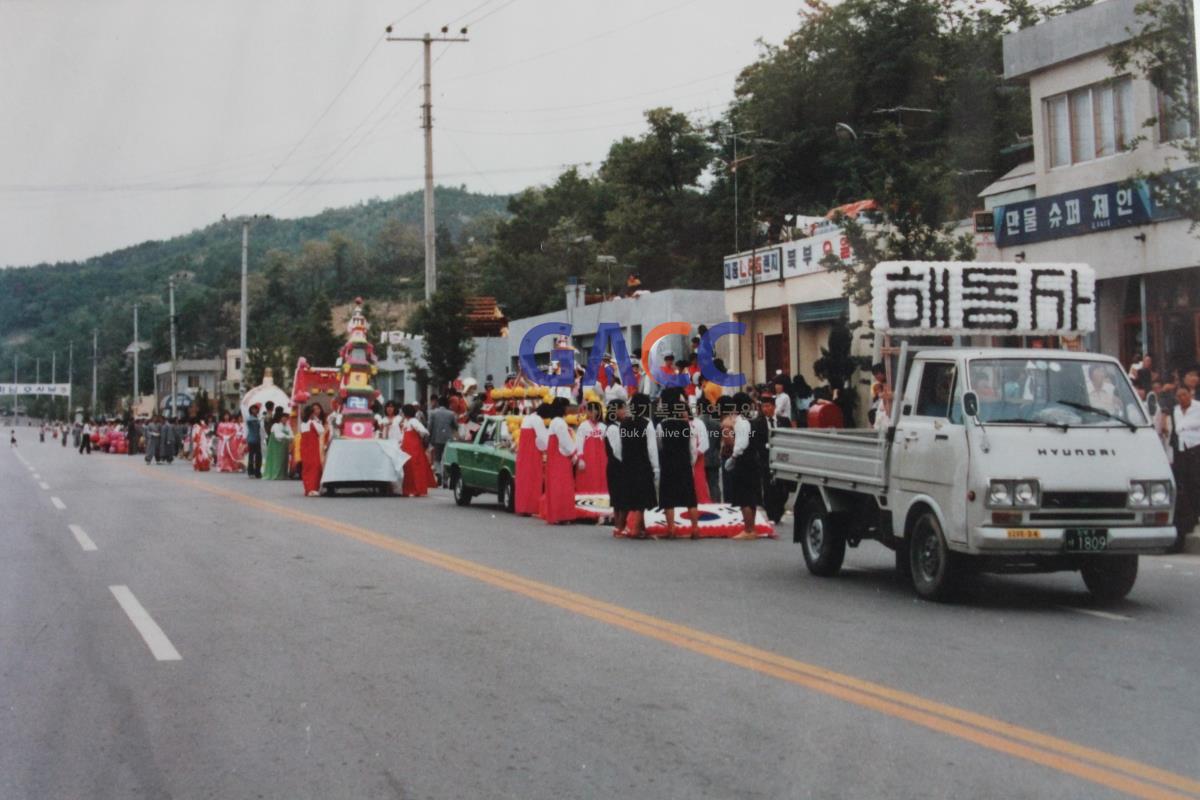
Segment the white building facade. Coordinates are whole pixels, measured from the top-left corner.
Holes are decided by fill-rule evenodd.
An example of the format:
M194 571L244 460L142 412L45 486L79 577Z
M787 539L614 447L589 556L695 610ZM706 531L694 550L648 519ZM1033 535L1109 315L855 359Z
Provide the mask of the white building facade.
M1200 358L1200 241L1190 230L1191 224L1159 201L1153 182L1135 179L1169 170L1166 180L1197 180L1199 172L1183 162L1181 151L1172 143L1195 134L1194 123L1142 126L1149 118L1163 118L1163 99L1149 80L1137 74L1115 74L1108 60L1111 49L1140 26L1135 13L1136 0L1107 0L1006 36L1003 41L1005 78L1028 82L1032 105L1033 158L980 193L990 212L997 259L1036 262L1085 262L1097 273L1097 331L1084 346L1120 357L1125 363L1149 350L1159 368L1191 367Z

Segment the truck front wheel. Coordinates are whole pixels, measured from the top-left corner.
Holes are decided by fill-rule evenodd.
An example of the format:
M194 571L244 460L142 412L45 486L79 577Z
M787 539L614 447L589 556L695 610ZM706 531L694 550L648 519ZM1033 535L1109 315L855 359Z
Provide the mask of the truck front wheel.
M845 557L846 543L843 533L833 521L833 516L826 510L822 501L815 497L810 499L804 504L802 513L796 516L796 523L806 565L812 575L824 577L834 576L839 572Z
M948 548L937 517L931 512L926 511L916 519L909 534L907 545L912 586L920 597L927 600L938 601L948 600L955 590L960 566L955 556Z
M1086 586L1095 599L1102 603L1113 603L1125 598L1132 589L1136 581L1138 569L1138 555L1124 555L1096 556L1085 561L1081 568L1081 575Z

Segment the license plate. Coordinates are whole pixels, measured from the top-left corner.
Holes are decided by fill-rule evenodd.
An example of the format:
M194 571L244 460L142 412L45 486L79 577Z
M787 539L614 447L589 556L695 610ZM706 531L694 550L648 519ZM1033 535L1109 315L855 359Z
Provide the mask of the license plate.
M1064 549L1069 552L1094 552L1106 550L1108 541L1108 531L1101 529L1067 529L1064 536Z

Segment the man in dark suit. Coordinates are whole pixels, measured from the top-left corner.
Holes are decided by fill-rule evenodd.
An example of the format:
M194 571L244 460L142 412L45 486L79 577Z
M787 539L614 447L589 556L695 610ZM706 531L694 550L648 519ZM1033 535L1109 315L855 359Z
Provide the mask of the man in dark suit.
M772 430L778 427L790 427L790 420L778 416L774 396L768 392L760 396L759 413L751 424L751 441L749 449L753 451L759 462L759 473L761 478L763 504L768 517L774 522L778 522L782 517L785 509L787 490L785 486L773 480L770 474L768 446Z

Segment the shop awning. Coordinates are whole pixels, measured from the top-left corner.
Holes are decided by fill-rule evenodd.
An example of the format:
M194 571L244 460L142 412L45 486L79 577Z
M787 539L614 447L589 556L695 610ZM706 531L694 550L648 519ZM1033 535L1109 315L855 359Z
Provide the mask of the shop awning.
M846 298L833 299L796 304L795 308L797 321L799 324L830 321L842 318L849 318L849 304Z

